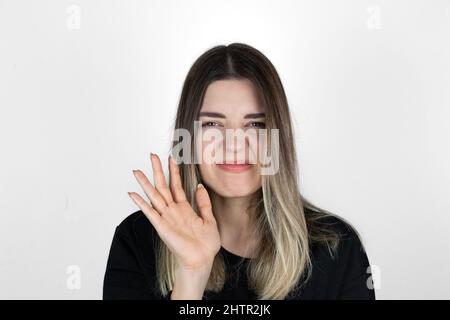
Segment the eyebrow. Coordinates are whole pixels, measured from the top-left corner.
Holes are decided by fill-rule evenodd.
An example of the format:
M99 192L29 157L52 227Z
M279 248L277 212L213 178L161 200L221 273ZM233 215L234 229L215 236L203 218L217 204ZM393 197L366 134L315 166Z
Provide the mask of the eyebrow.
M226 118L226 116L224 114L215 112L200 112L199 116L213 117L218 118ZM249 113L251 114L246 114L244 117L244 119L260 118L265 117L265 113Z

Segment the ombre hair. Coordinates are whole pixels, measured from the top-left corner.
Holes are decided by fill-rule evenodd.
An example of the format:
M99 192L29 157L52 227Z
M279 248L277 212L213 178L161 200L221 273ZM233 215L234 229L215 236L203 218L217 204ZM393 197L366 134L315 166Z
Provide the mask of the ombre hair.
M265 55L251 46L240 43L234 43L227 46L222 45L211 48L201 55L190 68L183 86L176 116L174 129L187 129L191 134L191 145L194 145L194 121L198 120L207 86L216 80L237 79L247 79L251 81L264 105L266 129L279 129L279 168L277 174L261 176L262 187L256 193L249 209L255 213L256 229L261 240L258 246L257 256L249 261L246 268L249 286L255 293L258 299L286 299L308 281L311 273L311 262L310 249L313 242L320 243L328 248L331 256L335 255L340 237L334 229L321 222L333 214L313 205L301 195L299 189L297 159L295 151L294 134L286 95L276 69ZM158 251L157 274L159 289L164 296L174 288L175 258L163 241L159 241ZM182 183L187 199L197 213L198 208L195 202L196 185L202 181L198 165L194 161L195 148L191 148L191 163L180 163L180 170ZM219 292L223 287L227 276L223 257L220 251L215 258L205 291ZM172 149L178 141L173 141Z

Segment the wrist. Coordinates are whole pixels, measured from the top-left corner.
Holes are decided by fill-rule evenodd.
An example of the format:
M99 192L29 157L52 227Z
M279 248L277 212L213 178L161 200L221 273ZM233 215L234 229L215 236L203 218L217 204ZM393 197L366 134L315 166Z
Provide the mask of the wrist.
M201 300L209 278L212 267L212 263L211 263L203 267L195 269L195 270L182 267L178 267L175 271L175 280L174 287L172 291L170 299L175 300Z

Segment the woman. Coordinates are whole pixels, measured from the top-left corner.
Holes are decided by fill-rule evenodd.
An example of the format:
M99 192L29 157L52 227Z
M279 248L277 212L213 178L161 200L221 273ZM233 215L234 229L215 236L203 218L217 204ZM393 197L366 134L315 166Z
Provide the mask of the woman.
M175 140L168 160L170 180L166 182L160 158L155 154L151 154L154 186L140 170L132 170L148 200L133 192L128 193L140 210L127 217L117 228L113 239L106 270L103 295L104 299L375 299L369 268L369 261L356 231L344 220L309 203L299 192L297 162L294 150L294 138L286 95L274 66L261 52L245 44L234 43L227 46L217 46L207 51L193 64L184 82L176 118L175 129L185 129L190 135L182 139L195 147L182 149L184 161L179 161L179 155L174 152L179 142ZM234 138L204 139L210 133L223 133L230 130L237 132L276 130L278 136L267 135L267 145L274 146L279 166L270 174L262 174L261 150L265 140L249 135L239 143L228 143ZM214 158L207 154L204 149L213 150ZM222 162L216 159L219 152L223 153ZM200 129L194 122L201 121Z

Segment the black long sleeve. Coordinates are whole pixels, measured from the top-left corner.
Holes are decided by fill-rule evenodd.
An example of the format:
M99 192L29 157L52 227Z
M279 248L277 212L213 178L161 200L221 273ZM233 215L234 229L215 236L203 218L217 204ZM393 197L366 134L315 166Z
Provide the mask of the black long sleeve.
M119 225L116 229L112 242L105 275L104 280L103 295L103 299L162 299L162 297L155 293L153 289L150 285L149 280L155 282L156 279L146 277L145 272L139 258L139 253L130 236L124 233Z
M166 300L170 298L170 293L163 297L157 288L156 269L156 257L155 246L158 236L152 225L141 211L137 211L126 218L116 229L112 242L105 273L103 291L103 299L155 299ZM368 286L371 275L368 269L369 261L359 238L354 230L341 220L336 217L332 217L329 222L334 225L342 236L336 256L332 258L327 248L322 245L315 245L311 246L312 273L310 278L298 293L288 298L293 300L326 299L375 299L375 291ZM248 259L240 257L228 251L222 247L220 252L224 255L227 270L235 270L226 282L222 291L218 293L206 292L203 299L236 299L249 300L257 298L254 292L248 288L245 268L234 269L235 265L248 263Z

